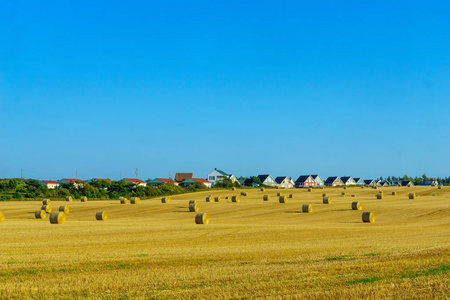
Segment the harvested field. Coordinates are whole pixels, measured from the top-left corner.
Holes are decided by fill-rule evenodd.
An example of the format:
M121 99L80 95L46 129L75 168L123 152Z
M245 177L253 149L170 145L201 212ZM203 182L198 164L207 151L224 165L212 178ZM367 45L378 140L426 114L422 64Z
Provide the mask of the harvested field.
M11 299L35 298L40 299L89 299L175 299L198 298L202 299L237 298L362 299L447 299L450 294L450 188L422 187L378 187L384 194L384 199L375 199L373 189L358 188L358 201L364 202L364 211L373 211L376 215L376 223L362 223L360 211L350 209L353 198L340 196L342 189L325 188L325 192L334 199L332 205L322 205L322 190L292 189L288 192L296 196L281 206L277 201L261 201L261 193L251 190L243 202L233 203L230 198L219 203L201 201L201 211L209 214L211 221L206 226L195 224L194 215L187 210L186 205L190 199L205 199L209 192L171 196L171 202L161 205L161 198L141 199L140 205L122 205L116 200L72 202L65 223L57 226L35 218L35 210L42 205L42 201L0 201L0 210L6 218L0 226L2 234L2 254L0 258L0 298ZM94 217L97 211L108 211L108 222L97 222ZM301 213L304 202L314 206L313 213ZM214 195L225 199L228 191L215 190ZM266 189L265 193L276 199L277 189ZM59 207L67 202L52 200L52 206ZM419 196L413 201L409 200L409 192ZM348 187L348 193L355 193L355 187ZM397 196L391 194L395 188Z

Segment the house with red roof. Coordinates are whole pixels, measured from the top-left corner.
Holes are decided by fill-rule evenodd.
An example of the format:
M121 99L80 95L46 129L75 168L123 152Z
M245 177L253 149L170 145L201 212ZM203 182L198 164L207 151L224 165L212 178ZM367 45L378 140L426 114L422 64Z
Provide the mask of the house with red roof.
M62 178L64 179L58 180L58 182L60 185L65 184L73 184L75 188L78 188L80 186L82 187L84 184L82 180L78 179L66 178Z
M134 185L135 187L142 186L147 186L147 183L146 182L139 179L129 178L124 178L125 181L130 185Z
M189 178L184 180L180 183L181 185L181 186L185 187L196 184L196 183L200 183L205 185L206 187L211 188L212 184L211 182L205 179L199 178Z
M58 182L57 181L47 180L42 180L40 181L41 185L42 185L48 188L49 189L55 189L59 187L60 186Z
M152 186L156 186L155 187L160 185L169 184L179 185L179 183L170 178L156 178L152 180L148 180L147 183Z

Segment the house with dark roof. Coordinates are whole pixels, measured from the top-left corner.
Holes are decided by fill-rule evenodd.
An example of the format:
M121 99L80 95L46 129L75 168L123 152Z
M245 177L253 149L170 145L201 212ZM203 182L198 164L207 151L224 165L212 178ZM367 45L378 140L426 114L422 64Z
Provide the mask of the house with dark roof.
M260 180L263 185L270 186L277 186L277 184L273 178L270 174L265 174L267 175L259 175L257 176Z
M316 186L316 182L311 175L302 175L298 177L299 178L295 181L295 185L297 188L308 187L314 187Z
M193 173L176 173L175 176L175 181L180 182L181 182L186 179L193 178Z
M350 176L343 176L345 177L340 177L341 181L342 179L343 184L347 186L350 185L355 185L356 183L352 177Z
M384 181L378 180L376 183L377 186L381 186L384 187L389 186L389 183L386 181Z
M216 168L215 169L207 175L207 180L212 183L212 187L213 186L217 183L215 182L223 182L224 179L230 179L232 183L236 183L240 184L239 180L232 174L228 174L225 172Z
M133 178L124 178L124 179L128 184L128 185L136 187L141 186L145 186L143 187L147 186L147 184L146 182L139 179Z
M333 176L332 177L328 177L325 182L325 186L338 186L343 185L343 183L339 176Z
M402 181L401 184L401 186L414 186L414 183L411 181Z
M161 185L170 184L178 185L180 184L172 179L168 178L156 178L152 180L148 180L147 183L152 186L156 187Z
M355 182L356 185L365 185L364 180L361 178L353 178Z
M295 186L295 182L290 177L286 176L280 176L275 178L275 182L278 183L276 184L282 188L292 188Z
M183 187L187 187L191 185L194 185L198 183L198 184L202 184L206 186L207 188L211 188L212 184L211 182L205 179L199 178L189 178L184 180L179 184Z
M42 180L41 179L40 184L48 188L49 189L55 189L59 187L60 185L57 181L47 180Z
M315 182L315 186L320 187L324 186L324 182L322 178L319 175L315 174L316 175L311 175L311 176Z
M373 180L364 180L364 184L370 186L374 186L375 185L375 181Z

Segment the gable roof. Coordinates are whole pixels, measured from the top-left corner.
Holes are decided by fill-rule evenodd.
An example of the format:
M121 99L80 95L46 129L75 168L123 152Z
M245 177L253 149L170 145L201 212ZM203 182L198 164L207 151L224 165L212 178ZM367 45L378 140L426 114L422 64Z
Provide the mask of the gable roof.
M168 178L170 179L164 178L156 178L156 179L161 181L165 183L176 183L176 181L173 181L175 180Z
M230 175L221 170L214 170L225 176L229 176Z
M350 176L343 176L345 177L340 177L343 182L344 183L345 183L351 179L349 178L353 178Z
M335 180L339 178L338 176L334 176L332 177L328 177L326 181L324 182L327 183L333 183Z
M361 178L353 178L355 182L357 182L361 180Z
M300 175L296 181L295 182L297 183L304 182L312 175L301 175L301 177Z
M139 179L131 178L124 178L125 180L133 183L145 183L145 182Z
M276 181L279 185L280 184L287 178L289 177L287 176L280 176L275 178L275 183Z
M260 180L262 183L271 175L269 174L265 175L259 175L257 176Z
M81 182L81 180L77 179L64 178L61 180L63 180L73 183L77 182Z
M321 177L320 176L316 174L317 175L310 175L315 181L317 177Z
M42 182L45 182L47 184L56 184L57 182L58 181L48 180L42 180Z
M193 173L176 173L175 177L175 181L182 181L186 179L193 178Z
M364 180L364 183L366 184L370 184L374 181L372 180Z
M199 178L191 178L194 180L198 182L205 183L207 183L211 184L211 182L205 179Z

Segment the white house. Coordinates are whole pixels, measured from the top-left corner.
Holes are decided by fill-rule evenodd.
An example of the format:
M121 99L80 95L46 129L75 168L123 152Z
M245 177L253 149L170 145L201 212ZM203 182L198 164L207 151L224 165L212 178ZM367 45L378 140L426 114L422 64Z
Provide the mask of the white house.
M147 186L147 183L146 182L139 179L129 178L124 178L129 185L133 185L137 187L138 186L145 186L143 187Z
M55 189L59 187L59 183L57 181L47 180L41 180L41 185L45 186L49 189Z
M232 174L228 174L221 170L217 170L217 168L215 168L215 170L211 172L207 175L207 181L209 181L212 185L213 186L218 182L222 181L225 179L229 179L233 182L231 183L239 183L238 179Z
M316 174L317 175L312 175L310 176L314 179L315 183L315 186L319 187L323 187L325 185L324 181L320 176Z
M279 185L277 183L270 174L266 174L268 175L259 175L257 176L260 180L263 185L270 186L275 186Z
M356 183L352 177L350 176L343 176L345 177L340 177L344 185L348 186L349 185L356 185Z

